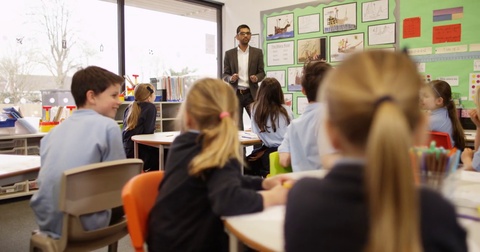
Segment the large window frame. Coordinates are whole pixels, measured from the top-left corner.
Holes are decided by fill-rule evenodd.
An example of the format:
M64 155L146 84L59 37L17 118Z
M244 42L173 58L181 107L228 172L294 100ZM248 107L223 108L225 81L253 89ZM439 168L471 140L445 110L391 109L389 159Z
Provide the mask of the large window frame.
M217 35L216 40L217 54L216 52L217 62L217 77L221 78L222 74L223 64L221 59L223 58L223 51L222 40L223 36L222 29L223 31L222 20L222 9L224 4L219 2L203 0L179 0L183 2L209 7L217 9L216 10ZM118 73L122 76L126 74L126 59L125 52L126 48L125 43L125 0L117 0L118 31L118 56L119 66Z

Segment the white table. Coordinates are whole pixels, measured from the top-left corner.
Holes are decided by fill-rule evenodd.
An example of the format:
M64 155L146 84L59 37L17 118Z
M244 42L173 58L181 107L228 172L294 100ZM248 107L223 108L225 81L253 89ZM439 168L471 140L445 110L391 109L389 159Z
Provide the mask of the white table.
M155 147L159 149L159 169L162 170L164 169L164 148L170 146L174 140L180 133L179 131L172 131L168 132L160 132L152 134L135 135L131 138L134 143L134 157L138 159L138 144L141 144ZM239 131L239 139L242 146L249 146L262 143L256 134L249 132L243 131Z
M285 211L285 206L275 206L267 208L263 211L258 213L248 214L224 218L224 223L226 230L229 235L230 249L231 252L237 252L242 251L242 243L261 251L284 251L284 241L283 230ZM459 171L456 178L454 190L449 192L451 197L454 197L453 203L457 206L457 213L480 218L480 215L475 207L480 205L480 173L463 171ZM480 252L480 221L475 221L464 218L459 218L459 222L467 231L468 235L467 239L468 247L470 252ZM292 177L297 179L303 177L310 176L323 177L326 172L322 172L316 171L319 173L310 172L290 173Z
M0 186L12 184L18 182L37 178L40 167L40 156L26 155L18 155L0 154Z

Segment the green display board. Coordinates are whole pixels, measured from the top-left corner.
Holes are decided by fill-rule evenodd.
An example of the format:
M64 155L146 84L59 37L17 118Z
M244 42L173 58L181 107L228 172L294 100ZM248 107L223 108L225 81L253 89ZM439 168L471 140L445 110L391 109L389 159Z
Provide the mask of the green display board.
M468 100L472 91L472 81L480 80L480 73L474 64L480 64L480 35L474 31L480 24L480 18L476 17L474 11L480 9L480 0L451 0L447 1L429 0L398 0L362 1L344 0L346 1L315 2L300 4L261 12L262 31L260 38L265 57L265 69L268 76L277 78L282 83L287 102L291 106L296 117L301 114L306 104L306 98L301 92L300 80L304 63L310 60L323 59L335 66L352 52L374 48L389 50L409 49L426 81L438 78L443 78L451 83L453 91L458 93L463 97L462 106L473 107L473 102Z
M480 23L480 17L478 13L480 9L480 0L451 0L447 1L429 0L402 0L400 6L400 31L406 30L406 34L401 34L400 47L410 48L412 53L421 54L412 56L420 65L419 70L429 79L443 79L451 84L453 92L460 94L462 99L461 104L464 108L471 108L476 107L472 100L474 91L480 84L480 34L478 30ZM411 32L418 34L409 34Z

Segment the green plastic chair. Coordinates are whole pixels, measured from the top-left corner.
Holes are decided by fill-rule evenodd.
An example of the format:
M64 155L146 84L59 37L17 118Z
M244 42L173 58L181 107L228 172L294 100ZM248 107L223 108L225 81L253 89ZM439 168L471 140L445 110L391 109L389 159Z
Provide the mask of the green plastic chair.
M278 151L276 151L269 154L270 169L270 173L269 176L273 176L279 174L286 173L290 173L292 172L292 168L291 166L287 167L284 167L280 165L279 160L279 155Z

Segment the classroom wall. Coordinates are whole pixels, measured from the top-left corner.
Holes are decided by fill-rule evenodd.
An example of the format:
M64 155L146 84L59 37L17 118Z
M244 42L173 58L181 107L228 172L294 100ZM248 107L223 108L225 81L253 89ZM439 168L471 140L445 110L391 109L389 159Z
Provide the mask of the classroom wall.
M223 16L223 41L222 45L224 51L234 47L234 38L238 25L245 23L251 28L252 33L261 33L261 21L260 12L266 10L278 8L295 4L308 3L313 1L309 0L273 0L217 0L224 3ZM317 3L325 2L325 0L315 1Z

